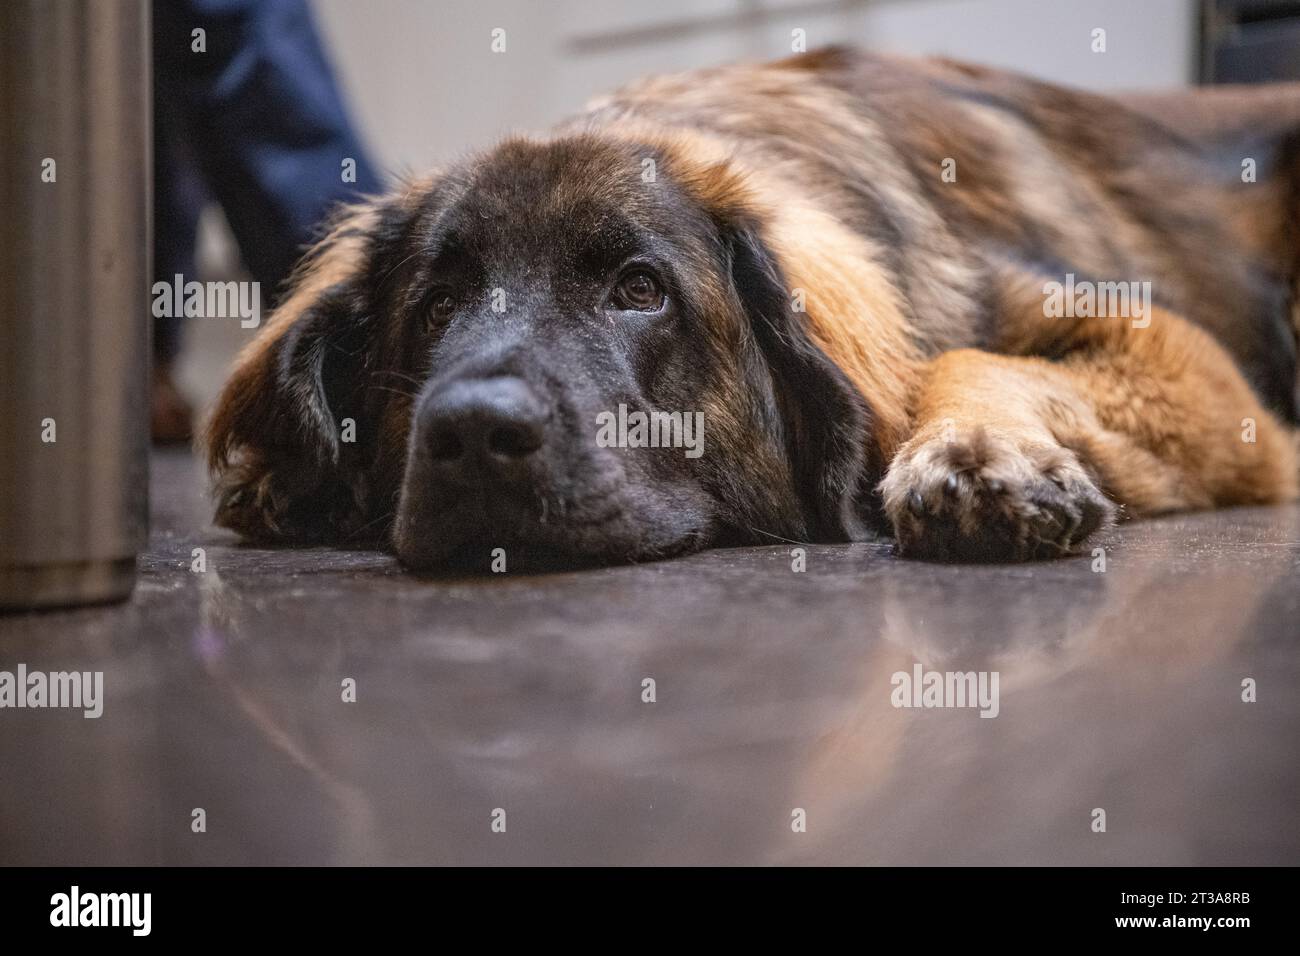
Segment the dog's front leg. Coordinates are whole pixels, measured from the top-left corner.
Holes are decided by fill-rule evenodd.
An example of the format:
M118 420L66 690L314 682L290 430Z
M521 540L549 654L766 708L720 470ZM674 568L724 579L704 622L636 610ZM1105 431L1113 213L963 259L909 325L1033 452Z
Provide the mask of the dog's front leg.
M1004 345L1013 355L963 349L941 354L922 371L912 434L896 454L879 489L902 555L943 560L1027 560L1071 553L1117 516L1134 517L1181 509L1290 500L1298 493L1295 434L1263 408L1229 357L1207 334L1174 314L1154 308L1141 326L1121 317L1046 320L1039 309L1004 323ZM1059 355L1051 361L1025 352Z

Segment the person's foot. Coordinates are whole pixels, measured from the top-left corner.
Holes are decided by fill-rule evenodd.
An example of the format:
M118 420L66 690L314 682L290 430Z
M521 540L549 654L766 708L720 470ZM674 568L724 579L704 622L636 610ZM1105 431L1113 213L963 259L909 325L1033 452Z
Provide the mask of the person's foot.
M155 366L152 376L150 424L152 442L157 445L166 445L187 443L192 439L194 409L176 387L169 366Z

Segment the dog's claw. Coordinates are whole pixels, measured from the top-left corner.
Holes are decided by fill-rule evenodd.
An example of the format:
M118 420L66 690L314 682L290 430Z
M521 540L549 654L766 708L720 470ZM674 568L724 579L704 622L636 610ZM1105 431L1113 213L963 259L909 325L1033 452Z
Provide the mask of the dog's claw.
M920 493L913 489L909 494L907 500L909 510L916 516L921 518L925 513L925 508L924 501Z

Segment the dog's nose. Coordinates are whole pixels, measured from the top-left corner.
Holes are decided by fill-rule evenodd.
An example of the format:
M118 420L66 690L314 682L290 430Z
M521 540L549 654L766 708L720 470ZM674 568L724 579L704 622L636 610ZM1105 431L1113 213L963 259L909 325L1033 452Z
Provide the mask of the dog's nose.
M511 376L457 381L433 394L422 404L418 419L421 437L433 466L446 478L467 482L488 478L512 478L520 475L520 466L543 446L546 407L523 380Z

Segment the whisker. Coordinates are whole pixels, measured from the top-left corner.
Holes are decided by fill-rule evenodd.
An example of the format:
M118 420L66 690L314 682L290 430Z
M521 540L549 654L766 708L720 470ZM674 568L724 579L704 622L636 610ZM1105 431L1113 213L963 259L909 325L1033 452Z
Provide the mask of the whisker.
M380 289L385 288L390 278L404 265L421 254L423 250L419 250L409 255L398 263L381 278L378 284Z
M803 545L807 543L782 537L773 533L754 527L750 526L749 530L759 534L765 535L776 540L796 545Z
M418 397L416 393L403 391L398 389L382 385L371 384L364 387L368 390L372 389L386 391L400 396L410 400L414 400Z
M406 380L416 385L421 385L422 383L420 379L409 374L395 370L389 370L381 369L379 370L373 370L369 373L371 376L384 375L389 375L398 377Z
M391 511L355 529L344 537L342 541L348 541L356 537L366 530L378 523L395 517L395 511Z

